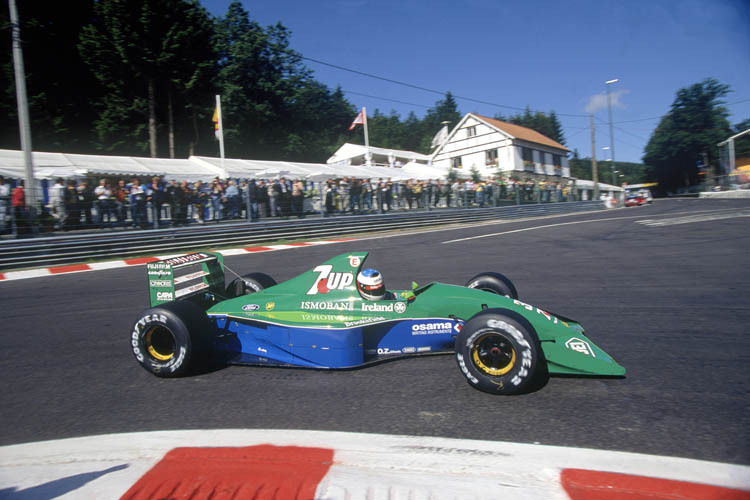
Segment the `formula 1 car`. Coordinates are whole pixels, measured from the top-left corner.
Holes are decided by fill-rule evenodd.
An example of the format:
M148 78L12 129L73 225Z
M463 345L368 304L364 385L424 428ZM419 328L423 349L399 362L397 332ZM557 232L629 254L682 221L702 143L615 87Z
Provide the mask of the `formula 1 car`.
M367 251L341 254L290 280L278 284L267 274L254 273L238 278L226 286L222 255L206 251L147 264L151 306L135 323L131 332L131 348L140 365L160 378L185 375L209 362L333 369L355 368L388 359L444 352L454 353L459 369L473 387L492 394L516 394L530 391L550 374L593 376L623 376L626 370L584 335L584 328L577 322L520 301L513 283L503 275L491 272L479 274L462 286L434 282L421 287L413 283L412 290L390 290L383 300L366 300L354 282L368 255Z

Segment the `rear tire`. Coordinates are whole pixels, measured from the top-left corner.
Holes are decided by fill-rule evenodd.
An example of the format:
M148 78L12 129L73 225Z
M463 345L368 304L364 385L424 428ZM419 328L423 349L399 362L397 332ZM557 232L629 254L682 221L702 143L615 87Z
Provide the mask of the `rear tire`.
M470 288L474 288L515 299L518 299L518 294L516 289L510 279L500 273L490 272L486 272L477 275L472 278L466 283L465 287Z
M533 388L537 380L546 373L546 364L535 332L523 319L511 311L500 309L488 309L472 317L463 327L456 341L455 350L458 366L470 385L484 392L495 394L507 395L524 393Z
M178 377L186 374L202 365L210 353L211 341L211 324L204 311L191 302L181 301L167 303L147 310L135 324L131 333L131 348L136 358L143 368L159 377Z
M240 278L234 279L227 287L226 292L228 297L233 298L258 292L276 285L276 281L270 276L266 274L257 272L244 275Z

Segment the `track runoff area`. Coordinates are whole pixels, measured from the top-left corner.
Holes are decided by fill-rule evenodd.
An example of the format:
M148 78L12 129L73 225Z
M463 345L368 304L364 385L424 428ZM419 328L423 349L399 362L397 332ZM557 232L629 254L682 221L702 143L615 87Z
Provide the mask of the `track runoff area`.
M319 498L491 498L610 499L641 498L750 499L750 466L658 455L499 441L341 432L262 429L210 429L190 431L160 431L98 435L12 445L0 447L0 498ZM684 203L677 201L661 202L666 211L636 208L515 222L511 225L485 223L474 227L430 230L432 243L452 255L452 248L508 238L609 221L632 224L658 233L638 233L645 237L661 237L670 226L684 227L749 216L750 204ZM400 247L396 241L402 233L358 240L361 248L383 245L384 239L394 239L386 245L388 252ZM280 246L247 252L247 248L227 251L228 256L284 250L294 253L309 245ZM352 245L351 240L320 242L326 245ZM62 276L67 273L51 273L38 276ZM747 443L747 432L737 437Z

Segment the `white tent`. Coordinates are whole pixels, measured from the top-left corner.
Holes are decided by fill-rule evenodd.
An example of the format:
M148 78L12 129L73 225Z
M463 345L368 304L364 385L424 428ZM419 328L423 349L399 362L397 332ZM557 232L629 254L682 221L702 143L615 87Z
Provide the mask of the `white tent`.
M259 178L281 176L322 182L327 179L347 177L400 180L414 178L437 178L435 171L426 165L418 163L408 169L376 166L311 163L276 161L233 159L223 159L213 157L193 156L187 159L174 159L33 152L35 179L47 179L107 175L120 177L137 176L160 176L167 180L209 181L215 178ZM0 175L10 178L25 178L23 151L15 150L0 150Z
M402 169L404 174L409 176L411 178L419 180L438 179L444 179L447 175L446 169L438 168L433 166L415 162L412 161L406 164Z
M344 143L327 161L328 165L333 164L348 165L355 164L359 165L365 163L365 157L369 154L375 163L385 164L399 162L404 163L412 161L417 161L425 163L429 163L431 156L410 151L398 150L374 147L370 146L369 149L363 145Z

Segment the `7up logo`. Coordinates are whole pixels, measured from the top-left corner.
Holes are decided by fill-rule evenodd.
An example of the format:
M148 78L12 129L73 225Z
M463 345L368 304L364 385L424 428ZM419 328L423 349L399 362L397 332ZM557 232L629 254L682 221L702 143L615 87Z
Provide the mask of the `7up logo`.
M311 288L307 291L307 295L315 295L319 293L325 294L332 290L342 290L352 285L354 281L354 275L351 273L332 272L333 266L329 265L321 265L314 268L313 272L319 273Z

